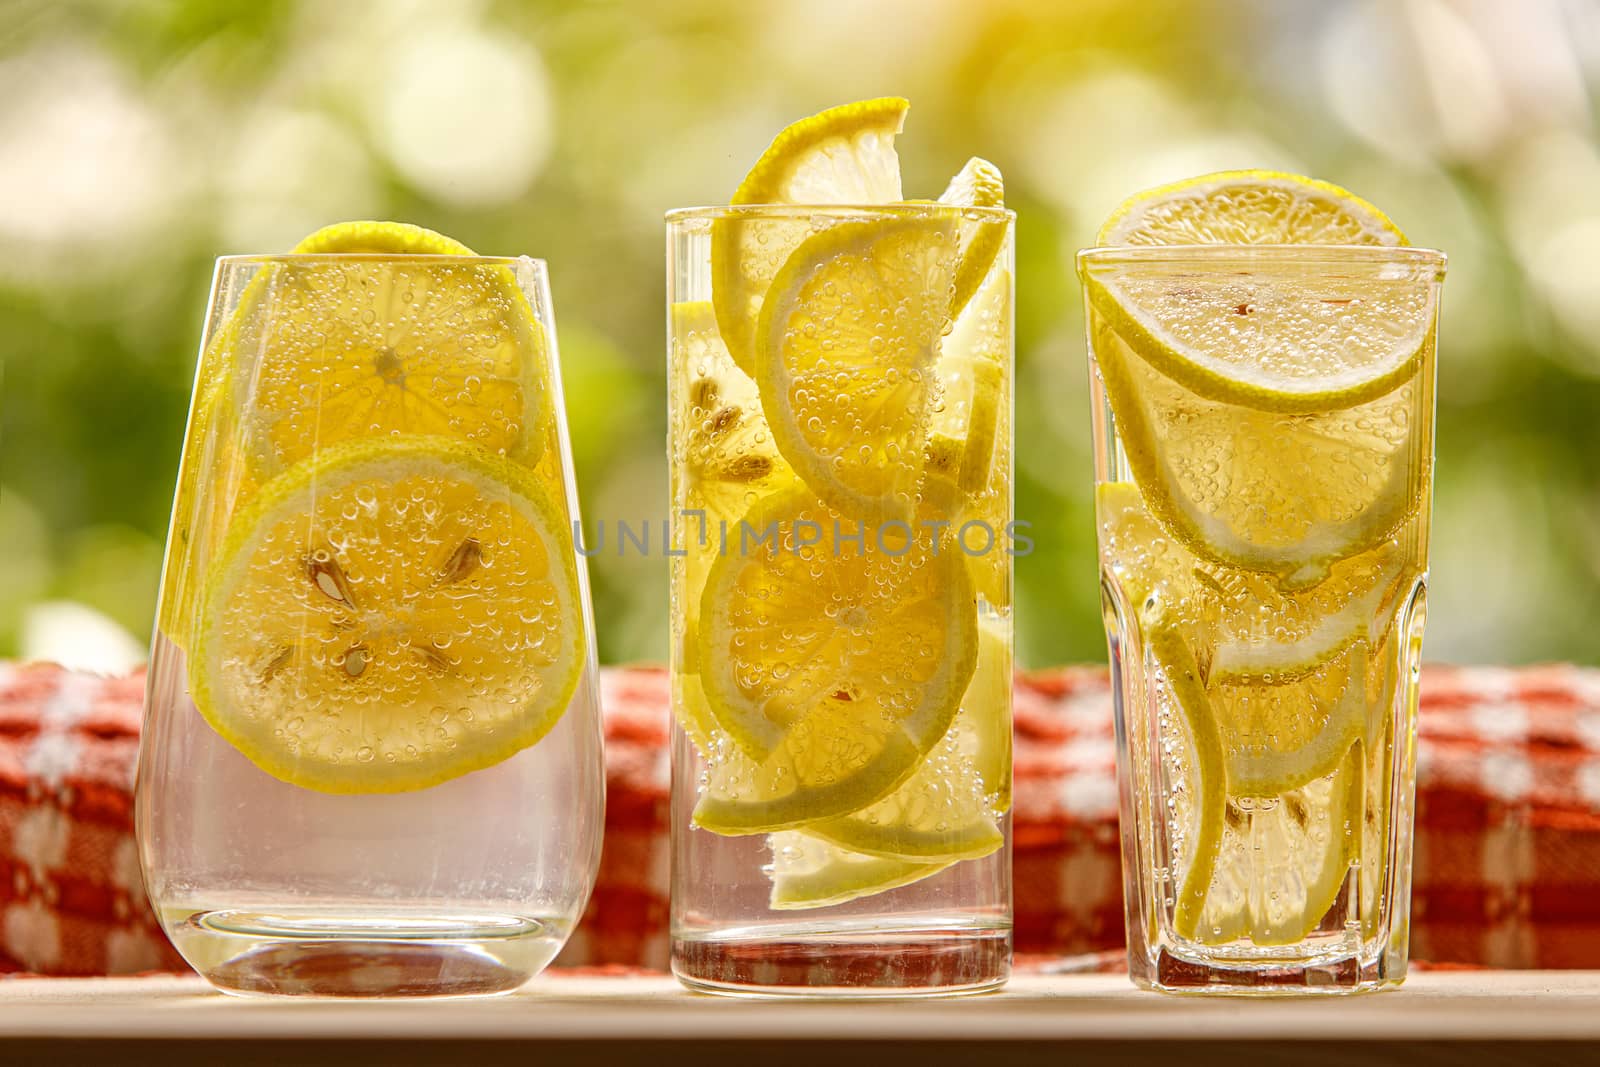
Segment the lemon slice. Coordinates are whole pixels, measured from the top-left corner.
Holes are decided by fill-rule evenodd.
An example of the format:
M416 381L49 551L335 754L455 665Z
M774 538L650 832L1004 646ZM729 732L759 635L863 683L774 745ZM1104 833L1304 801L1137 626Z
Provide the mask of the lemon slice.
M1109 482L1096 485L1096 507L1102 560L1127 594L1130 608L1138 615L1161 609L1170 619L1194 618L1199 562L1158 524L1147 510L1136 486L1123 482Z
M918 862L950 862L990 855L1005 843L996 818L1009 808L1011 792L1011 700L1012 659L1009 624L990 618L979 623L977 664L951 727L905 782L880 801L847 815L805 823L806 833L859 854ZM691 702L689 714L680 716L692 739L715 730ZM703 752L716 750L697 741Z
M1225 753L1229 794L1262 797L1274 797L1331 773L1364 729L1366 717L1368 642L1359 638L1345 653L1298 680L1273 684L1252 683L1209 686L1208 695Z
M1232 795L1230 754L1224 751L1230 725L1200 682L1195 659L1178 631L1158 616L1147 621L1149 649L1162 678L1158 772L1164 782L1177 862L1173 876L1181 883L1174 914L1174 932L1181 938L1219 946L1246 937L1261 947L1297 943L1318 926L1342 889L1358 851L1364 778L1357 743L1338 750L1330 773L1270 796ZM1364 680L1357 683L1363 707L1367 696ZM1365 713L1357 712L1357 737Z
M910 519L921 474L940 338L948 321L949 294L956 263L954 214L838 224L811 237L784 263L761 310L754 375L778 451L818 496L848 517L873 522Z
M1414 439L1431 421L1413 417L1427 400L1419 371L1433 342L1435 288L1331 270L1309 250L1304 260L1275 261L1273 272L1160 270L1145 263L1085 272L1095 357L1130 465L1154 512L1190 548L1238 566L1278 574L1285 584L1311 584L1325 573L1327 564L1380 544L1416 508L1431 441ZM1117 210L1100 231L1102 245L1403 245L1406 239L1378 209L1333 185L1291 175L1249 171L1212 175L1138 194Z
M1331 183L1287 173L1263 170L1240 170L1214 173L1153 188L1132 196L1113 211L1096 236L1101 247L1133 245L1259 244L1406 245L1406 238L1388 217L1372 204Z
M1379 631L1400 590L1406 552L1398 540L1390 540L1367 552L1331 565L1326 579L1304 591L1284 591L1260 574L1211 566L1195 569L1209 601L1214 601L1218 618L1208 676L1211 682L1229 684L1281 684L1301 679L1341 656L1366 635Z
M1085 279L1086 291L1097 310L1138 355L1160 373L1199 397L1269 412L1293 414L1318 413L1354 407L1385 396L1416 375L1431 337L1437 298L1428 286L1397 286L1393 280L1346 276L1313 259L1301 264L1279 263L1271 276L1240 270L1203 276L1179 268L1156 272L1143 265L1122 270L1112 267Z
M1011 695L1013 656L1008 624L993 619L980 621L978 663L951 729L903 785L879 802L849 815L806 825L807 832L862 854L919 861L949 861L978 858L994 852L1005 843L996 819L1010 808L1012 736Z
M1227 801L1224 752L1195 659L1181 635L1156 612L1145 620L1147 656L1144 668L1153 680L1157 694L1156 774L1159 803L1165 807L1171 879L1179 887L1173 904L1175 931L1180 938L1193 939L1208 908L1208 895L1222 841Z
M673 550L683 553L682 565L673 569L673 602L677 607L675 641L692 646L698 623L698 607L706 575L726 529L734 527L756 501L795 480L772 442L755 384L735 366L723 343L710 302L679 302L670 308L672 335L669 370L675 403L670 468L679 542ZM679 667L692 662L692 654L679 654Z
M328 225L304 238L293 248L293 254L416 254L462 256L472 256L476 254L464 244L435 231L411 224L386 221L359 220Z
M783 831L771 835L770 844L774 859L767 872L772 883L769 905L773 910L794 910L827 907L883 892L922 880L947 868L951 863L921 863L870 856L850 852L800 831Z
M1416 686L1402 684L1408 672L1402 660L1403 652L1396 646L1405 641L1404 631L1396 624L1375 643L1375 661L1380 667L1370 672L1366 730L1361 751L1361 766L1364 776L1364 809L1362 814L1358 900L1363 938L1388 937L1389 931L1380 925L1385 918L1382 905L1389 888L1392 833L1396 831L1391 825L1391 783L1394 770L1397 700L1416 700ZM1415 706L1400 710L1414 722ZM1401 888L1393 899L1405 899L1406 890ZM1414 649L1409 662L1421 662ZM1401 802L1409 808L1409 796ZM1399 877L1409 876L1403 869Z
M958 317L985 280L1004 247L1008 224L1004 217L976 216L963 218L961 229L961 260L955 279L950 311L952 318ZM965 208L996 208L1004 206L1004 186L1002 174L996 164L975 156L951 180L938 203Z
M1160 373L1101 318L1092 325L1096 364L1106 390L1126 457L1147 506L1172 536L1198 555L1217 562L1274 575L1281 589L1305 588L1326 578L1332 564L1383 544L1419 507L1432 451L1430 420L1414 417L1432 402L1419 391L1430 387L1419 375L1378 399L1349 408L1294 416L1205 399Z
M1284 590L1268 577L1193 556L1152 518L1135 486L1127 483L1102 483L1096 492L1103 556L1118 581L1138 604L1153 595L1176 608L1175 616L1192 618L1210 643L1207 677L1211 684L1285 683L1303 678L1346 652L1357 640L1380 629L1399 593L1406 552L1398 540L1391 540L1363 554L1332 564L1325 580L1305 590Z
M901 176L894 144L910 105L904 98L881 98L835 107L794 123L779 134L738 187L730 203L734 205L771 205L883 204L901 200ZM756 219L733 214L713 223L711 251L713 299L720 328L735 364L753 374L756 326L764 298L783 263L810 231L810 220L798 214L793 220Z
M335 445L270 482L233 522L225 549L209 580L189 675L194 702L213 728L265 771L293 784L331 793L379 793L420 789L498 762L538 741L561 717L574 693L584 661L585 630L570 536L564 514L522 466L449 438L399 438Z
M546 444L548 391L544 332L511 272L505 265L469 262L470 250L429 230L392 223L350 223L331 227L308 237L295 250L340 258L279 261L266 266L240 305L236 335L238 398L253 466L266 478L340 441L382 434L449 436L534 465Z
M973 588L957 553L925 532L896 539L894 531L863 530L797 485L760 501L739 524L751 538L715 559L700 605L697 667L715 725L756 767L717 761L695 817L698 825L724 833L770 831L857 811L895 790L948 731L976 666L978 640Z
M1259 948L1301 943L1321 925L1347 883L1358 848L1362 779L1359 744L1346 752L1335 773L1273 798L1230 798L1212 881L1190 937L1205 945L1220 945L1246 938Z
M941 393L930 419L932 431L963 442L958 484L968 494L978 494L990 486L1003 416L1009 414L1009 396L1005 387L1010 358L1012 279L1009 271L997 270L984 280L940 346L936 367Z
M1013 638L1010 621L991 617L980 620L978 662L952 729L958 741L958 751L969 760L981 780L990 810L997 814L1007 812L1011 806L1013 740L1012 693L1014 674Z

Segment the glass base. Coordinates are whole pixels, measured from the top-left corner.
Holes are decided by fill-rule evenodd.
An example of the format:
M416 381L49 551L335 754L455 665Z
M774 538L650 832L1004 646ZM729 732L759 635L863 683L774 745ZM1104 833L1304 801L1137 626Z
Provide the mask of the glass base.
M832 924L764 924L706 935L673 937L671 947L672 971L686 987L700 992L745 997L906 997L970 995L1000 988L1010 976L1012 934L1008 928L929 926L916 927L844 929Z
M523 916L478 913L418 914L236 910L194 911L174 918L166 927L181 956L215 987L229 994L358 998L381 997L457 997L499 995L515 990L548 966L566 940L565 925Z
M1363 964L1355 956L1282 964L1254 961L1197 960L1176 955L1165 948L1155 948L1151 957L1130 954L1129 965L1130 977L1139 988L1174 994L1241 996L1331 996L1367 993L1398 987L1405 978L1404 969L1391 969L1380 961Z

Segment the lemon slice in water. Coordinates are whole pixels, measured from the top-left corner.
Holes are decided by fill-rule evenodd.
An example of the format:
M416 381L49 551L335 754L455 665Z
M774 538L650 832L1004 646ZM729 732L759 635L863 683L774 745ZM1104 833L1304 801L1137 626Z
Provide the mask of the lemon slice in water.
M1190 935L1203 944L1219 945L1244 938L1259 947L1299 944L1322 924L1348 882L1359 848L1363 776L1360 761L1361 745L1349 748L1334 773L1273 797L1230 797L1211 881Z
M1191 620L1191 638L1205 637L1206 676L1211 684L1278 684L1304 678L1346 652L1357 641L1382 629L1396 607L1405 552L1399 540L1388 541L1374 549L1332 565L1325 580L1305 590L1285 590L1268 576L1196 557L1161 527L1147 510L1137 488L1130 483L1102 483L1096 491L1103 555L1115 578L1139 608L1152 595L1172 608L1171 617Z
M214 729L265 771L294 784L333 793L377 793L420 789L495 763L539 741L562 716L576 688L584 661L585 633L570 535L564 514L523 467L450 438L401 438L348 443L327 449L270 482L236 520L209 582L190 666L190 687L196 705Z
M1346 652L1296 681L1211 685L1208 694L1225 752L1229 794L1263 797L1277 796L1333 772L1365 726L1369 648L1366 639L1358 639Z
M784 263L764 304L757 333L755 376L767 420L780 453L817 495L848 517L873 522L911 518L926 445L940 339L948 321L949 296L957 260L956 217L951 215L841 223L810 238Z
M1306 588L1326 579L1333 564L1384 544L1420 505L1432 449L1427 421L1411 417L1427 400L1416 392L1428 386L1419 375L1371 403L1315 414L1290 415L1202 398L1159 372L1103 319L1093 325L1096 363L1111 404L1118 434L1146 505L1175 539L1204 559L1272 575L1280 589Z
M259 485L241 457L235 439L226 432L228 391L210 365L226 357L210 352L202 358L202 373L187 427L169 528L159 601L158 630L181 649L190 648L198 600L202 591L204 571L225 533L228 520L240 502L250 499ZM224 334L217 343L218 348L228 344Z
M341 358L381 360L381 354L361 351L360 336L379 332L381 318L394 303L361 288L383 274L381 267L351 259L310 272L269 261L256 274L202 355L169 532L169 557L163 577L158 628L179 646L188 647L201 582L195 576L209 564L230 516L252 496L263 480L317 447L341 439L340 421L357 397L341 394L367 371L378 373L377 361L363 368L334 366ZM297 254L330 255L473 256L471 248L433 231L404 223L361 221L330 225L306 237L292 250ZM473 416L464 410L454 420L436 409L432 418L405 418L429 389L426 379L391 373L391 389L367 390L374 430L419 433L463 431L470 438ZM348 280L351 292L314 304L301 291L311 277L334 288ZM446 313L453 309L424 299L389 325L397 335L411 328L414 314ZM495 301L527 307L504 268L494 271ZM527 463L535 461L543 438L534 432L518 452ZM535 358L520 372L531 379L530 398L540 393ZM534 324L526 340L530 352L542 352L542 335ZM441 343L433 359L442 361L464 346ZM419 342L417 336L394 348L396 361ZM431 327L435 337L465 321L459 314L450 324ZM438 409L454 405L434 384ZM537 421L537 399L531 399L523 412ZM410 369L428 369L428 357L412 362ZM314 356L293 349L321 348Z
M673 474L685 480L684 495L690 508L704 512L703 522L714 528L722 521L736 522L759 499L791 480L772 440L755 383L735 367L719 334L712 308L709 302L683 302L672 305L674 347L672 367L675 393L685 399L679 410L678 440L684 454L674 459ZM705 552L692 553L691 565L705 558ZM697 538L703 529L697 525L691 531Z
M767 872L772 884L768 906L775 910L794 910L827 907L883 892L919 881L946 869L952 863L924 863L865 855L840 848L803 831L782 831L771 835L769 844L774 858Z
M849 815L807 824L807 832L853 851L876 856L917 861L945 861L978 858L996 852L1005 842L995 817L1009 801L1010 721L1001 685L1009 686L1010 646L996 629L981 628L979 662L952 728L925 757L908 780L884 799Z
M1309 779L1304 773L1280 781L1288 787L1269 795L1235 795L1229 777L1239 752L1227 750L1228 738L1239 727L1236 710L1220 710L1201 683L1193 655L1179 633L1157 617L1146 634L1151 656L1159 670L1158 702L1161 708L1157 768L1170 811L1167 817L1175 856L1174 877L1181 886L1175 904L1174 931L1179 937L1217 946L1244 938L1262 946L1296 943L1314 931L1334 903L1359 852L1364 781L1360 749L1343 729L1313 728L1313 741L1338 734L1343 747L1322 763L1323 775ZM1365 675L1359 669L1347 683L1359 690L1358 696L1342 688L1340 699L1357 708L1355 735L1364 721Z
M972 585L956 552L927 536L885 537L885 551L876 544L878 532L867 529L865 551L852 538L855 526L799 486L759 501L739 526L763 542L734 545L712 565L701 601L697 664L711 718L745 759L717 758L694 819L699 826L726 834L768 831L853 812L884 797L904 782L949 729L976 666L978 638Z
M268 263L241 305L235 340L239 403L249 455L256 470L268 477L334 443L381 434L449 436L534 465L547 440L548 389L544 332L510 269L501 263L472 263L470 249L430 231L392 223L348 223L310 235L295 251L340 258ZM378 251L387 258L365 258Z
M938 503L932 484L939 475L956 483L946 513L956 531L979 594L990 605L1001 608L1010 606L1010 552L1013 548L1007 522L1011 507L1012 398L1010 389L1012 277L1010 271L998 268L991 271L941 344L935 371L941 393L932 411L927 476L923 488L924 503Z

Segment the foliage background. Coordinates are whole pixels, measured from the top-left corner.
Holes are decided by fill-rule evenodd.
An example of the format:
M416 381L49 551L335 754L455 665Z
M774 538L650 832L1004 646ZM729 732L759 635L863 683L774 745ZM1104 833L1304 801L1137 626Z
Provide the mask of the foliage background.
M214 255L283 249L324 222L359 217L406 219L447 232L486 253L541 255L551 262L580 491L589 519L638 521L665 513L662 211L725 199L773 134L791 119L854 98L897 92L914 101L901 149L908 196L933 196L971 153L999 162L1018 213L1018 516L1032 522L1039 550L1016 567L1025 662L1103 659L1092 537L1084 345L1072 256L1124 194L1155 183L1226 167L1265 166L1309 172L1348 186L1385 207L1414 240L1451 254L1441 349L1435 543L1428 654L1435 659L1512 662L1560 658L1600 664L1600 161L1595 114L1600 68L1600 6L1584 0L988 1L715 0L556 2L0 0L0 450L0 655L47 655L109 668L137 658L147 640L196 347ZM602 657L611 661L665 657L664 561L611 555L592 560Z

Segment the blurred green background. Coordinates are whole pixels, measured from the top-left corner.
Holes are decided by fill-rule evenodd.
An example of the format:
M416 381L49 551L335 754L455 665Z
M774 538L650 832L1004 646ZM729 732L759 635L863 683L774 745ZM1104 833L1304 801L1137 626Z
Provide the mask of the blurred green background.
M1453 661L1600 660L1600 144L1594 116L1600 72L1600 5L1579 0L1262 0L1258 2L711 0L591 3L0 0L0 451L0 655L49 656L112 670L139 658L148 635L196 349L214 255L287 249L303 234L339 218L396 218L439 229L486 253L526 253L550 260L580 491L589 520L655 519L666 513L662 211L725 200L773 134L789 121L838 102L894 92L914 102L900 146L908 197L933 196L972 153L999 163L1018 214L1018 517L1033 522L1038 551L1017 564L1023 661L1031 664L1104 658L1093 556L1084 340L1072 256L1122 196L1152 184L1217 169L1264 166L1308 172L1348 186L1386 208L1413 239L1451 254L1441 345L1435 547L1427 655ZM590 560L604 661L665 658L665 561L612 554Z

